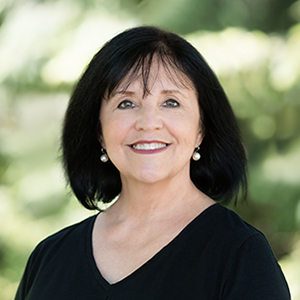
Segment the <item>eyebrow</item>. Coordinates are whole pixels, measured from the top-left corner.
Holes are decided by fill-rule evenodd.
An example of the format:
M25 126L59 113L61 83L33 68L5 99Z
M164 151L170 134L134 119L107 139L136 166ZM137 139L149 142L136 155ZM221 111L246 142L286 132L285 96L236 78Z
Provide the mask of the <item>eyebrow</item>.
M120 91L116 91L111 95L114 96L118 95L118 94L131 96L136 94L135 92L126 90L118 90ZM172 90L163 90L162 89L161 94L167 95L165 94L179 94L184 95L178 90L174 90L170 89Z
M173 93L177 94L181 94L182 96L182 93L178 90L164 90L160 93L163 94L173 94Z
M121 91L116 91L112 93L112 96L114 96L118 94L125 95L134 95L135 93L136 92L125 90L119 90Z

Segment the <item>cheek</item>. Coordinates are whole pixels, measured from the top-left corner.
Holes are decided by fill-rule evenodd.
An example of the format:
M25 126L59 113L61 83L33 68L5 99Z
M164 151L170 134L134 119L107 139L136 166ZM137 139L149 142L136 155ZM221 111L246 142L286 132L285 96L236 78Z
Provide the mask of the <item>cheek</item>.
M200 143L201 139L201 134L199 134L200 130L199 121L200 123L200 118L197 116L191 115L185 116L179 120L174 118L172 123L170 123L170 127L174 135L178 136L178 139L181 139L182 143L187 146L190 147L195 148L195 144Z
M118 118L114 119L105 119L102 126L102 132L104 141L106 145L106 149L110 149L113 147L117 147L117 146L125 143L129 131L131 126L129 120L122 119Z

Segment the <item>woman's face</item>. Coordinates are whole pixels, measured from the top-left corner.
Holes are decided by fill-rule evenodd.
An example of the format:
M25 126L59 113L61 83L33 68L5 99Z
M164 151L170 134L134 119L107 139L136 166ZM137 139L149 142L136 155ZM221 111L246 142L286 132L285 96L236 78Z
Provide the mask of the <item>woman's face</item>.
M122 180L134 180L146 183L153 183L182 176L189 176L190 160L195 148L202 142L199 107L196 93L191 82L186 77L184 86L177 75L168 73L161 67L154 65L151 69L148 84L149 92L144 96L144 87L140 76L125 89L125 82L119 86L109 99L102 100L100 116L102 131L101 145L106 149L109 158L119 171Z

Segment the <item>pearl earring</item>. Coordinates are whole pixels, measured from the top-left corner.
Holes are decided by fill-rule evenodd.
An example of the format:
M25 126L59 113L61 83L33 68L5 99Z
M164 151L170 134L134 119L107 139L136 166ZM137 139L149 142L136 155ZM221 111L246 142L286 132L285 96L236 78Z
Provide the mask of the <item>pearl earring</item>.
M104 163L108 161L108 155L106 153L104 148L101 148L102 155L100 156L100 160Z
M196 152L200 150L200 146L198 146L196 150L194 152L192 157L194 161L198 161L201 157L200 153Z

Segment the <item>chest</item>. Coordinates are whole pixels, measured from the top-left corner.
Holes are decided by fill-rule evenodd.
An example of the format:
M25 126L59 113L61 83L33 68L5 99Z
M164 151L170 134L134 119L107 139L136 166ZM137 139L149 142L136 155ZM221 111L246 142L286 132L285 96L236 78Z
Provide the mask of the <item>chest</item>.
M182 229L181 227L164 225L158 226L159 225L148 228L139 228L136 230L129 231L125 230L114 234L103 232L100 230L94 232L92 241L94 259L101 274L109 283L115 283L127 277L136 271L158 254L177 237Z
M153 239L157 241L160 240L161 244L152 241L153 236L148 232L144 233L150 238L140 240L135 233L116 240L110 239L110 243L98 244L99 248L93 249L101 239L95 240L91 237L88 243L81 234L75 243L61 243L55 249L55 256L38 256L43 257L42 261L34 259L33 269L38 268L38 276L28 278L28 293L26 299L30 300L43 299L87 299L102 299L118 300L123 299L209 299L213 300L220 299L218 295L222 285L222 273L225 268L224 249L221 253L210 240L215 234L211 233L204 235L206 231L196 230L193 226L176 237L164 246L170 237L162 229L160 233L161 239ZM101 258L107 263L108 273L104 273L103 264ZM111 282L101 274L113 276ZM116 284L110 284L115 280Z

